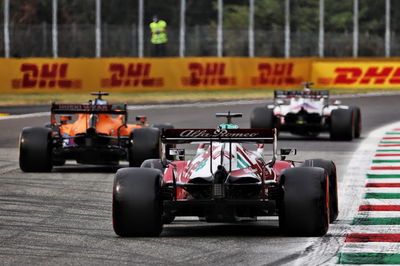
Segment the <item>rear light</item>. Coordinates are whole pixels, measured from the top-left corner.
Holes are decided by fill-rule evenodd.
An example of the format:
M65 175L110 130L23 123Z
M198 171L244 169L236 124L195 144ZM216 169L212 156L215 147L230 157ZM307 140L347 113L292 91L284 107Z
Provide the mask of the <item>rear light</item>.
M90 128L88 128L86 132L88 136L92 136L96 134L96 129L92 127Z
M225 195L224 191L224 187L223 184L213 184L213 190L212 188L213 198L223 198Z

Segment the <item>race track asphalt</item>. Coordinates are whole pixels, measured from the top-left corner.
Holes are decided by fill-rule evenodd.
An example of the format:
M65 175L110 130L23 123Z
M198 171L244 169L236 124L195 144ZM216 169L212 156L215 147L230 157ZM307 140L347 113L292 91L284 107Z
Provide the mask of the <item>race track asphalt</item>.
M70 165L56 169L51 173L23 173L18 167L18 136L23 126L44 125L49 120L48 116L25 118L0 119L0 260L2 265L118 265L122 264L171 265L205 264L212 265L292 265L300 258L315 248L316 238L285 237L279 232L277 219L267 219L255 223L237 224L205 224L192 219L181 219L170 225L166 225L160 238L119 238L113 232L111 222L111 192L113 178L116 168L90 167ZM330 141L327 134L323 134L315 140L283 134L279 144L281 148L298 148L298 154L296 159L325 158L334 160L337 165L340 183L345 177L347 164L361 141L371 130L389 123L400 120L399 107L400 95L340 97L343 104L360 106L363 118L363 131L362 138L351 142L343 141ZM238 104L233 103L220 106L194 106L186 107L179 105L154 109L136 110L129 113L130 119L139 114L145 114L151 123L171 122L176 127L214 127L223 121L215 116L215 112L243 112L244 118L235 120L242 127L248 127L251 109L260 104ZM49 111L48 106L11 108L2 107L0 112L15 114ZM337 237L328 233L327 238ZM334 246L327 256L334 253ZM347 223L339 220L336 224Z

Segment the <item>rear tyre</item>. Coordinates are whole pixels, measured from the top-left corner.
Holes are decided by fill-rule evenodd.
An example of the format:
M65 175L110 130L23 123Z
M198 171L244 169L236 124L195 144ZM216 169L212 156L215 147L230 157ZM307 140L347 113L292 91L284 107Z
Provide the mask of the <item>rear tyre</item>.
M114 178L113 191L112 209L113 229L116 234L123 237L138 236L143 236L148 237L155 236L159 236L162 230L162 201L159 196L161 185L161 173L158 169L140 168L123 168L118 170Z
M166 168L163 164L162 165L161 159L149 159L147 160L146 160L142 163L141 168L148 168L159 169L163 174ZM175 216L164 212L162 216L162 223L164 224L168 224L172 223L175 219Z
M279 224L282 231L287 235L310 236L321 236L325 235L329 227L329 200L328 191L329 187L326 174L324 169L315 167L286 168L281 174L280 183L282 194L279 204Z
M20 135L19 150L19 164L22 171L27 172L50 172L52 169L52 140L51 131L49 128L39 127L25 127Z
M142 163L140 167L143 168L151 168L160 170L163 174L166 168L163 164L162 165L161 159L147 159Z
M162 130L163 129L174 129L174 126L170 123L162 123L158 124L154 124L153 127L158 128L161 132ZM170 149L175 147L175 145L173 144L165 144L165 155L168 160L174 160L174 158L173 156L169 154Z
M355 128L354 137L356 138L360 138L362 129L362 124L361 113L360 108L355 106L351 106L350 109L353 110L355 117Z
M131 132L131 145L129 148L129 155L128 153L129 165L131 167L139 167L142 163L144 161L148 159L154 159L161 158L161 148L160 133L159 129L151 127L140 128L136 129Z
M351 140L354 138L355 134L355 112L351 109L336 109L332 111L331 116L330 135L331 139L336 140Z
M53 159L52 165L53 164L55 166L61 166L65 165L66 161L65 159Z
M312 160L307 160L301 165L304 167L320 167L324 169L325 169L329 179L329 197L330 223L334 222L337 219L339 211L338 204L337 180L337 175L335 163L333 161L320 159L310 159Z
M251 114L250 121L250 127L253 128L258 128L273 129L274 127L274 117L273 110L265 107L258 107L254 108Z

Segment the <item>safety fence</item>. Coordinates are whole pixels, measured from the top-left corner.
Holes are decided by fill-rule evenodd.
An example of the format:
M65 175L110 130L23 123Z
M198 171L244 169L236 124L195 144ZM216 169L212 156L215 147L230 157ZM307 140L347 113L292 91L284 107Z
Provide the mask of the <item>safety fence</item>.
M351 58L339 59L301 58L280 59L275 58L209 57L191 57L187 58L81 58L77 59L65 58L36 58L0 59L0 93L48 92L67 91L72 92L102 90L124 92L148 91L211 90L238 89L255 89L294 88L299 87L301 82L308 81L314 82L317 88L400 88L400 58L383 59L355 59Z

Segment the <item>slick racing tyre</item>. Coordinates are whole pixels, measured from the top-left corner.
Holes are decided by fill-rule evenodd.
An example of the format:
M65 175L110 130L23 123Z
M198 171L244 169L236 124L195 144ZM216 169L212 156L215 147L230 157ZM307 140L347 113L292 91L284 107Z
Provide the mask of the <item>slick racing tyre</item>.
M332 111L331 116L330 135L331 139L336 140L352 140L355 136L355 114L354 110L350 109L336 109Z
M153 127L160 129L161 132L162 130L163 129L172 129L175 127L170 123L162 123L158 124L154 124ZM168 160L174 160L174 156L170 155L169 152L172 147L173 149L175 145L173 144L166 144L165 147L165 155Z
M52 140L51 131L49 128L39 127L25 127L22 132L20 136L19 147L19 164L22 171L27 172L50 172L52 169Z
M361 112L360 108L355 106L351 106L350 109L353 110L355 117L355 128L354 137L356 138L360 138L362 129L362 125Z
M250 127L253 128L260 128L273 129L274 127L274 117L273 110L265 107L258 107L254 108L251 114L250 121Z
M146 160L142 163L141 168L148 168L159 169L163 174L166 168L163 164L162 165L161 159L149 159L147 160ZM162 219L162 223L164 224L168 224L172 223L175 219L175 216L170 214L164 213L163 212Z
M66 161L65 159L53 159L52 165L53 164L55 166L61 166L65 165Z
M320 159L312 159L310 160L306 160L302 165L302 167L319 167L324 168L328 176L329 180L329 197L330 223L334 222L337 218L339 212L338 203L337 180L337 176L336 167L333 161Z
M166 168L163 164L162 165L161 159L147 159L142 163L140 167L143 168L151 168L160 170L163 174Z
M112 205L112 214L113 228L116 234L122 237L139 236L151 237L154 236L159 236L162 230L162 201L159 196L162 178L161 173L158 169L140 168L120 168L117 172L114 179Z
M282 231L287 235L310 236L321 236L325 235L329 227L329 185L324 168L314 167L298 167L285 169L281 174L280 185L282 196L279 202L279 224Z
M150 127L140 128L136 129L131 132L131 145L129 148L129 152L128 156L129 162L129 166L134 167L139 167L142 163L144 161L148 159L156 159L161 158L161 148L160 131L158 128Z

